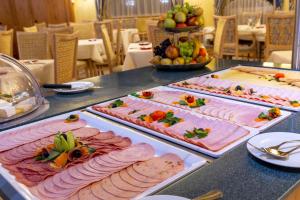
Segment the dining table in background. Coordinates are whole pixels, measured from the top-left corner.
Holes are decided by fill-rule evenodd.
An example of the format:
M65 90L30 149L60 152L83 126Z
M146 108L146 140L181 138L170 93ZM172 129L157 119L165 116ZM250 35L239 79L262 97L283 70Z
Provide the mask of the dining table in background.
M149 62L153 56L152 44L150 43L144 45L140 45L143 43L130 43L128 47L124 62L123 67L123 71L124 71L137 68L145 67L150 65L150 62Z
M84 40L78 40L77 59L80 60L89 60L93 61L97 63L104 63L107 58L106 56L106 52L103 40L101 39L86 39Z
M273 51L268 59L268 61L273 63L276 64L291 64L292 60L292 51Z
M124 54L126 54L130 43L140 42L140 38L138 34L138 29L134 28L129 28L131 29L121 29L121 37L122 45L124 50ZM114 29L113 32L113 43L116 44L117 42L117 29Z
M44 84L51 84L55 83L54 61L55 60L20 60L20 62L24 64L26 66L41 85Z

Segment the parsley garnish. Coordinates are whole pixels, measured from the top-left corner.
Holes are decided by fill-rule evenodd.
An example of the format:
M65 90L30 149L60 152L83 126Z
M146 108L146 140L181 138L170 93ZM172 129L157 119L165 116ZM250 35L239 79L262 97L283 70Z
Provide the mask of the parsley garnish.
M144 115L141 115L137 118L140 119L141 121L145 121L144 117L145 118L146 117L145 113Z
M114 108L122 106L124 103L122 100L119 99L115 101L108 105L110 106L107 107L111 108Z
M192 138L197 137L199 139L207 137L210 131L209 129L198 128L194 128L193 131L185 131L187 132L183 135L188 138Z

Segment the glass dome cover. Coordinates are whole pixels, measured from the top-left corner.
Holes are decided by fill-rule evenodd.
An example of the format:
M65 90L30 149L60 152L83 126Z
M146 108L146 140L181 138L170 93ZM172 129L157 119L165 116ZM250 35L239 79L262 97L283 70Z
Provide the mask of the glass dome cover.
M29 70L22 64L16 60L10 57L0 53L0 130L6 128L17 125L21 123L25 122L37 116L46 111L49 107L49 103L45 99L42 94L39 84Z

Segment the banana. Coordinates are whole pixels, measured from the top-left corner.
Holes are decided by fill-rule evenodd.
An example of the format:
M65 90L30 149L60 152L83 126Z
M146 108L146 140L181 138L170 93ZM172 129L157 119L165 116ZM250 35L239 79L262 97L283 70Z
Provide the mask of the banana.
M199 56L199 52L202 45L201 44L199 40L195 38L193 39L194 45L193 58L197 58Z

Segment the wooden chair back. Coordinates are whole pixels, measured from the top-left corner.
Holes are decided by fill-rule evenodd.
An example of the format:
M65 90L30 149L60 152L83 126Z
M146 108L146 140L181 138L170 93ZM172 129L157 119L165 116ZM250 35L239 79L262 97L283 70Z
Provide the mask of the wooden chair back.
M66 23L61 23L57 24L48 24L48 27L51 28L64 28L68 27L68 24Z
M122 56L122 38L121 34L122 20L119 20L118 23L117 33L116 44L116 65L121 65L122 61L123 61Z
M237 26L237 18L234 14L233 16L214 16L215 22L216 26L217 25L219 20L222 19L226 21L224 28L224 35L220 38L222 38L222 55L220 56L238 56L238 42L239 42Z
M223 54L222 53L223 44L222 42L224 39L225 28L227 19L223 18L219 18L217 22L215 35L214 42L214 46L213 51L214 57L218 59L221 58L222 58Z
M0 31L0 53L1 53L5 54L9 56L13 56L13 36L14 32L12 28L11 30L5 31Z
M278 51L291 50L293 45L294 37L295 15L294 13L276 13L278 14L272 13L274 14L268 14L266 17L266 36L265 43L266 47L265 52L265 58L269 57L272 51Z
M35 23L35 27L36 26L38 31L42 31L43 29L47 28L47 24L44 22L40 22L42 23Z
M96 37L95 32L94 23L71 23L70 26L73 27L74 32L78 32L78 39L91 39Z
M74 34L54 34L54 53L55 75L55 82L58 83L64 83L72 81L76 78L76 66L77 54L78 38L76 33L72 33Z
M114 52L111 40L110 39L109 34L107 28L105 24L102 24L101 27L101 31L104 44L107 56L108 66L109 64L109 70L111 74L113 71L113 66L116 65L116 54Z
M17 32L17 42L19 54L19 58L22 60L31 59L47 59L49 58L48 37L47 33L41 32L34 33L24 32Z
M99 21L94 23L94 26L96 34L96 38L102 38L101 24L102 25L104 24L107 28L111 41L113 41L114 37L113 39L113 21L111 20L102 20L104 21ZM117 25L119 22L120 21L117 21ZM117 28L118 30L118 26L119 26L118 24Z
M153 48L160 45L161 42L169 38L170 40L172 37L172 35L168 33L161 29L162 28L157 27L157 21L156 21L150 20L152 21L147 21L147 26L148 32L147 30L148 38L149 42L151 42L153 46Z
M33 32L38 32L38 30L36 26L34 25L35 26L27 27L23 27L24 32L30 32L35 33Z
M63 28L44 28L43 27L42 32L46 32L48 35L48 41L50 56L51 57L53 58L54 54L54 45L53 47L54 41L54 35L58 33L61 34L72 34L73 32L73 28L71 27L65 27Z

